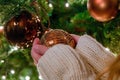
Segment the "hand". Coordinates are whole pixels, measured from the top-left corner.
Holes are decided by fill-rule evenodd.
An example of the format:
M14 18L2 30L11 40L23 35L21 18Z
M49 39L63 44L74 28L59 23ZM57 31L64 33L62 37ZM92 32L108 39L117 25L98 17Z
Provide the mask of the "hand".
M40 44L40 42L39 38L35 38L33 44L31 51L31 55L34 61L35 65L37 64L39 59L40 59L40 57L44 55L44 54L47 50L48 48L45 46ZM80 36L73 34L70 35L73 37L76 42L77 43L80 37Z
M80 37L79 35L71 34L71 35L75 41L77 44Z
M40 44L40 42L39 38L35 38L33 43L31 51L31 55L34 61L35 65L39 62L38 61L41 57L42 56L43 56L45 52L46 52L48 48L45 46Z

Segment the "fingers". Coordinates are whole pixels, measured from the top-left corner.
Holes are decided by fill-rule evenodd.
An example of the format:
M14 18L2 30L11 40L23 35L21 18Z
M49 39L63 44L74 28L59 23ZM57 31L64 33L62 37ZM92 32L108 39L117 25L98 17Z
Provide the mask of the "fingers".
M71 34L71 35L74 39L76 42L77 43L80 37L79 35Z
M41 56L46 52L48 48L46 46L42 45L33 45L33 48L32 48L35 53L41 55Z
M35 38L33 44L31 51L31 55L33 59L35 64L37 64L39 59L40 59L40 57L44 55L44 53L49 49L45 46L40 44L40 39L39 38ZM74 39L76 42L77 43L80 37L80 36L73 34L70 35L74 38Z
M33 46L37 44L40 44L40 39L39 38L35 38L33 44Z
M31 52L31 55L33 59L35 64L37 64L39 59L40 59L41 55L37 54L33 49Z
M48 48L45 46L40 44L40 42L39 38L35 38L33 44L31 51L31 55L33 59L35 64L37 64L39 59L40 59L40 57L44 55L44 54L47 50Z

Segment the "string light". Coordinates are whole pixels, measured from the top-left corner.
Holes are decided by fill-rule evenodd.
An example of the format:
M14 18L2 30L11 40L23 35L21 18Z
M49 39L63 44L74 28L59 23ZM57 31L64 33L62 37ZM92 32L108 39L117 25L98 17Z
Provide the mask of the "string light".
M106 51L110 51L110 49L109 48L105 48Z
M2 77L2 80L6 80L6 76L4 74Z
M3 35L3 31L4 27L2 26L0 26L0 35L2 33Z
M15 74L15 70L11 70L10 72L11 74Z
M0 30L3 30L4 27L2 26L0 26Z
M11 46L11 50L7 53L12 53L13 51L17 51L19 47L17 46Z
M65 3L65 7L69 7L69 3Z
M25 79L26 80L30 80L30 76L26 76Z
M49 2L49 7L53 8L52 7L54 6L50 3Z
M1 59L0 63L4 63L6 61L2 60Z
M39 77L40 80L43 79L41 75Z

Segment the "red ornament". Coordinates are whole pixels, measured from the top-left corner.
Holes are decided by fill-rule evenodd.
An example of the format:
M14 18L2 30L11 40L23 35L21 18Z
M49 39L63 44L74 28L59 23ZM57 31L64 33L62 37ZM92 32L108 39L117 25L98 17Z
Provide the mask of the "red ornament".
M75 48L76 44L75 41L71 35L67 32L63 30L59 29L51 29L47 31L46 32L42 37L41 40L42 44L46 45L48 47L52 47L52 46L60 43L69 45L74 48Z
M118 10L118 0L88 0L87 5L88 10L91 16L95 19L101 22L105 22L110 20L114 18L115 18L116 15Z
M30 47L28 46L32 45L32 43L35 37L41 37L43 34L45 30L44 29L42 25L41 24L40 19L33 15L27 11L23 11L18 15L17 15L12 18L5 24L4 29L5 36L11 44L20 46L21 47Z

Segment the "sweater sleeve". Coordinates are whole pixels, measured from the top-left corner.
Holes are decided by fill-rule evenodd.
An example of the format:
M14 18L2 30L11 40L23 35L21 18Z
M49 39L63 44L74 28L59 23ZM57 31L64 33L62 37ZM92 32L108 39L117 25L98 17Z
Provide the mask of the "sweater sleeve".
M95 76L93 72L93 70L92 72L89 68L88 70L89 66L87 66L87 63L76 53L74 49L67 45L59 44L58 44L54 46L53 47L48 49L46 53L40 58L38 63L37 66L37 67L39 74L41 74L44 80L95 80Z
M86 61L87 59L87 61L96 71L97 72L102 72L103 69L107 66L109 66L107 64L113 61L114 61L115 57L114 57L112 52L106 50L104 46L103 46L93 38L87 35L82 35L84 36L81 36L76 47L76 50L80 56L82 56Z

